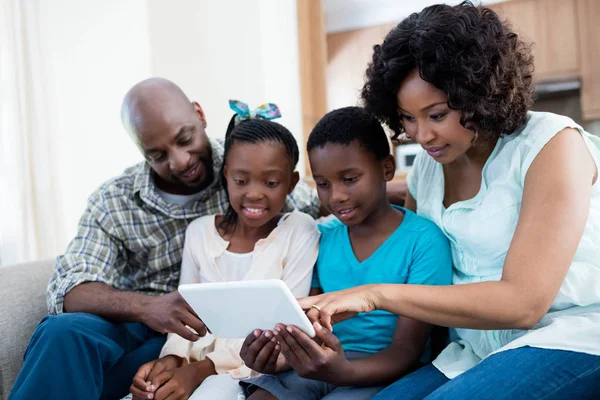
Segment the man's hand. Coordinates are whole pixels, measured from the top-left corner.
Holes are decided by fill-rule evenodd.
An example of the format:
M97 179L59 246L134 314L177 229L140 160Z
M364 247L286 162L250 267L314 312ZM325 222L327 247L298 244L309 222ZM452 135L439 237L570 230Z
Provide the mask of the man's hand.
M206 334L206 328L200 319L177 291L161 296L152 296L134 292L115 289L102 282L88 282L76 286L64 296L64 312L82 312L97 315L105 318L110 321L119 322L140 322L144 323L157 332L166 333L175 333L188 340L195 341ZM196 331L192 333L186 326Z
M281 346L281 350L289 364L301 377L318 380L337 385L346 385L351 383L353 374L351 362L346 358L339 339L316 321L314 326L318 339L322 340L322 345L318 344L305 333L295 326L278 324L273 332Z
M142 308L141 313L141 321L157 332L164 333L175 333L184 338L191 341L196 341L207 332L205 325L187 303L181 296L177 290L173 292L165 295L154 297L149 297ZM193 329L196 333L187 328L186 325Z
M146 400L153 397L153 393L158 388L152 387L152 380L160 374L168 370L179 367L183 364L183 359L177 356L172 355L168 355L164 357L147 363L141 366L134 377L132 385L130 387L130 391L133 395L133 399L140 400Z
M275 374L290 369L290 367L281 353L281 347L276 341L272 331L267 330L263 332L257 329L247 336L241 348L240 355L247 367L258 372L268 374Z

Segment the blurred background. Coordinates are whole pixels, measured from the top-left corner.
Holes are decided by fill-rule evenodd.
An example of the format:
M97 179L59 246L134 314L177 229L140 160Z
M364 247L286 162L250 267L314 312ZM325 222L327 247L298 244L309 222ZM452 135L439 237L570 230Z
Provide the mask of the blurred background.
M103 182L121 173L126 167L144 160L122 128L118 114L123 96L134 83L152 76L161 76L176 82L192 100L200 102L207 116L209 136L223 137L231 113L226 102L229 98L243 100L253 107L268 101L278 103L284 116L280 121L293 132L303 150L306 135L322 115L335 108L356 104L373 45L381 42L386 33L406 15L441 1L353 0L0 0L0 265L49 258L61 253L76 232L78 220L86 205L87 197ZM600 0L508 0L474 2L488 5L513 24L515 30L535 46L537 109L568 115L592 133L600 136ZM408 145L394 149L399 159L398 181L405 178L415 150ZM310 181L306 160L302 157L300 171ZM443 1L454 5L460 1Z

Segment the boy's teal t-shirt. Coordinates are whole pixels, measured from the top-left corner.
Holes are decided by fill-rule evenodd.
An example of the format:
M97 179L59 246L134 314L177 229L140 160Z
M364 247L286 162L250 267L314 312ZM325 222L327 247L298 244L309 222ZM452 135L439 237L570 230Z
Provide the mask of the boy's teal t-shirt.
M435 224L401 207L393 206L405 213L402 223L386 241L366 260L359 262L355 256L350 241L347 227L337 219L318 225L321 232L320 247L312 287L321 288L325 293L367 284L385 283L390 284L408 284L447 285L451 283L452 264L450 248L447 238ZM334 325L334 333L339 339L345 351L355 351L369 353L375 353L390 346L399 316L388 312L379 310L369 313L361 313L352 318Z

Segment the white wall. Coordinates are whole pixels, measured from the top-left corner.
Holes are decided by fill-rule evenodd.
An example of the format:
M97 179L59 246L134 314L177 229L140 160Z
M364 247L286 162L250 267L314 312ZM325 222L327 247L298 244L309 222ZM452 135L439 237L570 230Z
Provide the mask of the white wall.
M150 76L151 70L145 0L88 0L84 2L71 0L38 1L41 36L48 59L47 78L54 86L54 108L56 153L54 157L59 178L55 186L61 193L60 213L64 218L64 237L59 251L63 251L69 241L74 237L80 217L85 208L88 196L103 182L119 174L127 167L143 159L122 128L119 115L122 98L132 84Z
M127 90L135 83L151 76L162 76L179 84L189 97L202 105L208 117L208 134L215 137L223 137L232 112L227 105L230 98L242 100L255 107L265 102L275 102L281 107L283 117L277 121L287 126L301 142L302 127L298 56L296 0L125 0L31 0L27 4L34 9L39 20L33 29L39 29L40 47L43 57L43 73L35 76L48 84L48 101L43 101L53 122L41 130L49 133L52 146L45 147L51 162L40 160L38 164L51 166L53 179L46 179L48 190L59 195L51 208L59 223L47 223L40 238L56 238L48 248L37 254L36 258L51 257L63 251L74 235L90 194L103 182L118 175L126 168L143 159L122 128L119 116L121 101ZM50 219L21 204L22 211L34 218L38 226ZM24 257L13 261L29 261ZM299 171L304 171L304 166L299 164Z
M324 8L326 15L326 29L328 33L345 31L380 25L394 22L398 22L412 13L417 12L428 6L441 3L454 4L458 4L464 0L349 0L323 0ZM507 0L474 0L474 4L490 4Z
M260 20L262 53L264 100L276 102L281 109L283 117L279 121L289 129L297 140L300 152L299 163L297 169L302 177L305 173L305 139L303 135L299 62L298 32L296 0L260 0Z
M152 74L175 81L191 99L198 101L205 111L208 122L207 134L214 137L223 137L228 123L233 113L228 106L228 100L232 98L246 102L252 108L266 102L274 102L280 107L283 117L277 121L286 126L300 142L302 131L298 55L298 43L296 9L296 0L234 0L224 1L202 0L148 0L148 12L151 48ZM299 165L299 171L304 171L303 165Z

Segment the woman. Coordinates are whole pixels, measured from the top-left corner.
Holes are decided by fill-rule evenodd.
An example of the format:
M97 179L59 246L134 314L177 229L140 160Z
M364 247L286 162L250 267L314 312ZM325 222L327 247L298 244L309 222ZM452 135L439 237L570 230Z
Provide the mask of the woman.
M439 287L416 285L369 285L300 300L310 317L331 329L331 323L355 313L380 309L434 324L458 328L450 330L453 341L431 364L397 381L378 395L377 399L500 398L600 398L600 389L600 188L597 180L600 155L600 141L565 116L528 111L532 103L532 58L530 50L492 10L465 2L457 6L435 5L408 17L389 33L382 44L375 46L362 94L365 106L398 135L404 133L423 147L409 176L406 207L438 224L452 244L454 269L453 286Z

